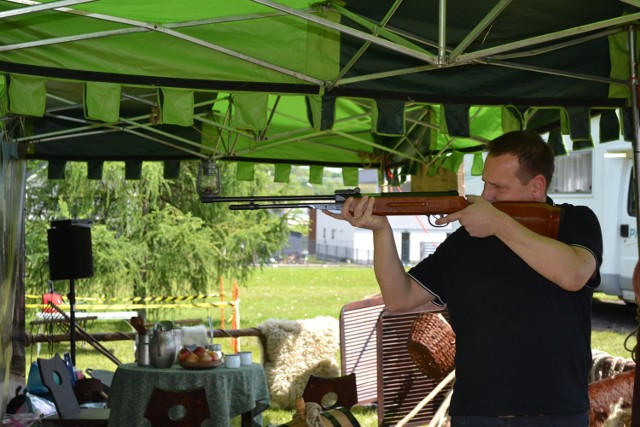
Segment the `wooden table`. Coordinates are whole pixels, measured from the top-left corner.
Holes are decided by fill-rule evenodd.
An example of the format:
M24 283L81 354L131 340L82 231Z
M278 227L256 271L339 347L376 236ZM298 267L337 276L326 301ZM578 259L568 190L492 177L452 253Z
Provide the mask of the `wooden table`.
M188 370L176 365L168 369L145 368L132 364L125 364L118 367L114 375L109 394L109 407L111 408L109 425L124 427L150 426L149 421L144 418L144 413L154 387L170 390L188 390L203 386L206 391L211 418L201 425L206 426L230 426L230 420L241 414L243 427L257 427L262 425L262 412L269 407L269 391L263 367L259 363L234 369L220 367L204 370Z

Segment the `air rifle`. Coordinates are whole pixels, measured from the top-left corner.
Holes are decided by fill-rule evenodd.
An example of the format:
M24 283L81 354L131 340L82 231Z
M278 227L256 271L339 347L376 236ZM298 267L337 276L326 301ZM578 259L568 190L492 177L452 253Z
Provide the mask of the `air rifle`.
M373 214L382 216L393 215L417 215L440 216L450 214L465 208L471 204L465 198L458 195L454 190L450 192L426 192L392 193L370 194L376 198ZM233 203L228 207L233 210L281 209L286 208L307 208L339 212L347 198L352 197L356 198L362 196L361 191L357 188L336 191L334 195L313 196L279 196L225 197L210 195L205 195L200 198L203 203L211 203L226 202ZM538 234L556 239L561 215L561 209L546 203L532 202L494 202L493 206L512 217L517 221Z

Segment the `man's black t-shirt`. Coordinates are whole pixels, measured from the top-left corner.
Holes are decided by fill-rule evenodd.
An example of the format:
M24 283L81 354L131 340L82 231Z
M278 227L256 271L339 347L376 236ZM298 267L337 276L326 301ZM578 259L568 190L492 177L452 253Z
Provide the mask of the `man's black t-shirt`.
M583 412L589 410L588 374L591 364L590 336L592 295L600 280L599 272L578 292L565 291L533 270L496 237L473 238L461 227L442 243L438 250L409 271L410 275L427 290L436 296L436 302L446 303L452 326L456 334L456 379L450 411L451 415L481 416L524 415ZM593 212L585 207L562 205L563 213L557 240L568 244L583 247L593 253L599 270L602 260L602 239L599 223Z

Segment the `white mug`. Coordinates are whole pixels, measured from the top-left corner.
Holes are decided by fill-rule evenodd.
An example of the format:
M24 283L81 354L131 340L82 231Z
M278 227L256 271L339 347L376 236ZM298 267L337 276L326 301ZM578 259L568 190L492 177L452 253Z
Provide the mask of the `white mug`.
M239 368L241 363L239 354L228 354L224 356L224 361L226 369L227 368Z
M240 363L242 366L251 365L252 363L252 355L251 351L242 351L237 353L240 357Z

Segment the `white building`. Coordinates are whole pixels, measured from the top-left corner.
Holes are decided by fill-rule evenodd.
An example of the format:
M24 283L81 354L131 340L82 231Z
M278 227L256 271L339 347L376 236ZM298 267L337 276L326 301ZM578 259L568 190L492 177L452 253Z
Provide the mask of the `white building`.
M317 212L315 219L315 239L310 239L310 245L315 240L315 254L319 260L350 262L361 264L369 264L373 262L373 241L371 231L353 227L345 221L336 220L321 212ZM444 227L435 227L429 224L429 218L425 216L390 216L389 220L393 229L399 257L405 265L413 265L434 251L437 246L451 233L457 225L448 225ZM377 182L377 171L361 171L360 183ZM367 177L367 173L372 175Z
M353 227L347 222L334 219L323 213L318 213L316 220L316 255L318 259L334 261L343 261L369 265L373 260L373 246L372 231ZM400 258L405 265L413 265L434 251L436 247L454 230L451 225L444 227L434 227L430 225L426 216L390 216L389 219L393 229L397 248Z

